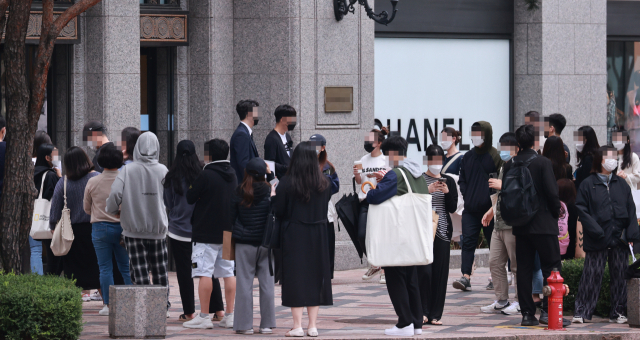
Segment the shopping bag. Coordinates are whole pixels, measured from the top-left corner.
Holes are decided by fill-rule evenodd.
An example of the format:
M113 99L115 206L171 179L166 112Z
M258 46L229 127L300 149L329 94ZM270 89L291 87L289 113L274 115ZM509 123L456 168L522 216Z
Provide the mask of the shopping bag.
M580 221L577 221L576 228L576 232L577 238L575 244L576 247L575 252L575 258L585 258L586 255L583 248L583 240L584 238L583 229L582 225Z
M368 211L366 243L368 261L372 266L383 267L426 265L433 262L433 244L434 240L433 231L432 198L430 194L418 194L413 192L402 169L399 170L408 186L408 193L401 196L395 196L379 205L371 204Z
M34 206L31 230L30 231L30 236L34 239L52 239L52 234L49 226L51 201L46 199L42 198L44 182L46 178L47 170L42 175L42 179L40 188L39 195L35 201Z
M223 234L223 249L222 258L225 260L234 261L235 259L235 241L232 236L232 232L230 231L224 231Z
M51 248L52 251L55 256L63 256L67 254L71 248L74 237L70 219L70 211L67 206L66 186L67 182L67 179L65 175L64 182L64 207L62 211L61 217L57 224L52 237Z

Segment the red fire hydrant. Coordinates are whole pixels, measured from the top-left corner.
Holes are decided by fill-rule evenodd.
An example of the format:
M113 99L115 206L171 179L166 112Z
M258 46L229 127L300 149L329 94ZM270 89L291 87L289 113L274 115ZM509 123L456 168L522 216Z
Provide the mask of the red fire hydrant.
M563 328L563 297L569 295L569 287L563 283L564 281L556 267L554 268L550 276L547 280L548 285L543 288L543 295L548 297L548 325L546 330L567 330Z

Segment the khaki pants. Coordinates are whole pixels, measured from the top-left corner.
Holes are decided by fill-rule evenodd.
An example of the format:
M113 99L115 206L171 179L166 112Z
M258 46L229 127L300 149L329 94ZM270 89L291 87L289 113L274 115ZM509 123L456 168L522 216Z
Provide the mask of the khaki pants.
M506 265L509 259L511 260L511 271L514 276L513 284L515 289L515 300L518 301L517 288L517 271L516 248L516 239L510 228L505 230L494 230L492 235L489 262L490 266L490 271L495 292L496 300L508 300L508 291L509 287L507 275Z

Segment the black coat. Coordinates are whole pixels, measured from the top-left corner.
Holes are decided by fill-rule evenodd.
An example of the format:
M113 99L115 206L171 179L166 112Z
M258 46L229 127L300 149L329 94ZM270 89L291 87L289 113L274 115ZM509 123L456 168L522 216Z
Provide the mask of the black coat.
M279 134L276 130L272 130L266 137L264 147L265 152L264 155L264 159L266 160L275 162L275 172L277 177L282 178L286 173L290 162L290 158ZM286 135L287 143L292 153L293 149L293 142L288 132Z
M191 220L192 228L192 241L211 244L223 244L223 231L232 231L232 224L230 214L232 201L237 185L236 173L231 167L228 161L219 161L217 162L208 164L190 187L186 194L187 202L195 205Z
M596 173L593 173L583 181L577 193L576 205L583 228L584 240L584 252L592 252L604 250L617 243L621 246L626 247L626 242L636 242L640 239L640 231L636 215L636 209L629 185L614 173L611 178L608 189ZM627 236L625 242L618 242L621 236Z
M270 197L271 187L266 183L253 183L254 202L249 208L241 204L243 199L241 187L236 190L236 194L233 198L230 215L231 219L234 223L233 230L233 237L237 243L248 244L259 246L262 242L267 219L271 205Z
M451 216L449 215L457 210L458 199L458 195L457 186L455 180L451 177L445 174L440 175L448 181L446 182L449 192L444 195L445 203L445 208L448 226L447 235L448 238L451 239L453 230Z
M41 166L36 166L34 170L34 183L39 196L39 192L42 182L42 176L46 173L45 181L44 182L42 198L50 201L53 196L54 190L59 178L56 173L55 169L49 167Z
M230 142L230 165L235 171L237 178L237 183L241 183L244 177L244 170L249 160L259 156L253 137L249 132L248 128L241 122L232 135Z
M460 190L464 198L464 211L471 213L479 213L484 214L491 206L491 190L488 184L489 174L499 172L490 153L478 154L475 148L463 155L460 167L460 174L458 183L460 186Z
M537 194L540 203L538 212L527 225L520 227L513 227L513 235L526 235L530 234L545 235L559 235L558 219L561 206L559 198L559 193L551 162L548 158L538 155L528 166ZM520 159L524 157L525 159L537 154L533 149L522 149L515 158ZM504 171L505 177L514 162L507 162L504 166Z
M585 155L580 162L580 166L576 169L575 176L575 181L576 189L580 189L579 188L581 184L585 179L591 175L591 171L593 162L593 155Z

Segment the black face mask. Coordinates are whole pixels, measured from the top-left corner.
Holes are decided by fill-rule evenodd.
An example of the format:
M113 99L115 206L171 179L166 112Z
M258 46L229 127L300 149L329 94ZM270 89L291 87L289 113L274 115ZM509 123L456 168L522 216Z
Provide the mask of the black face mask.
M259 122L259 119L254 119L253 122L254 122L254 126L257 126Z
M295 123L291 124L288 124L287 129L288 127L288 131L290 131L294 130L294 129L296 125Z
M366 152L370 153L375 149L372 143L372 142L365 141L364 144L364 148Z

